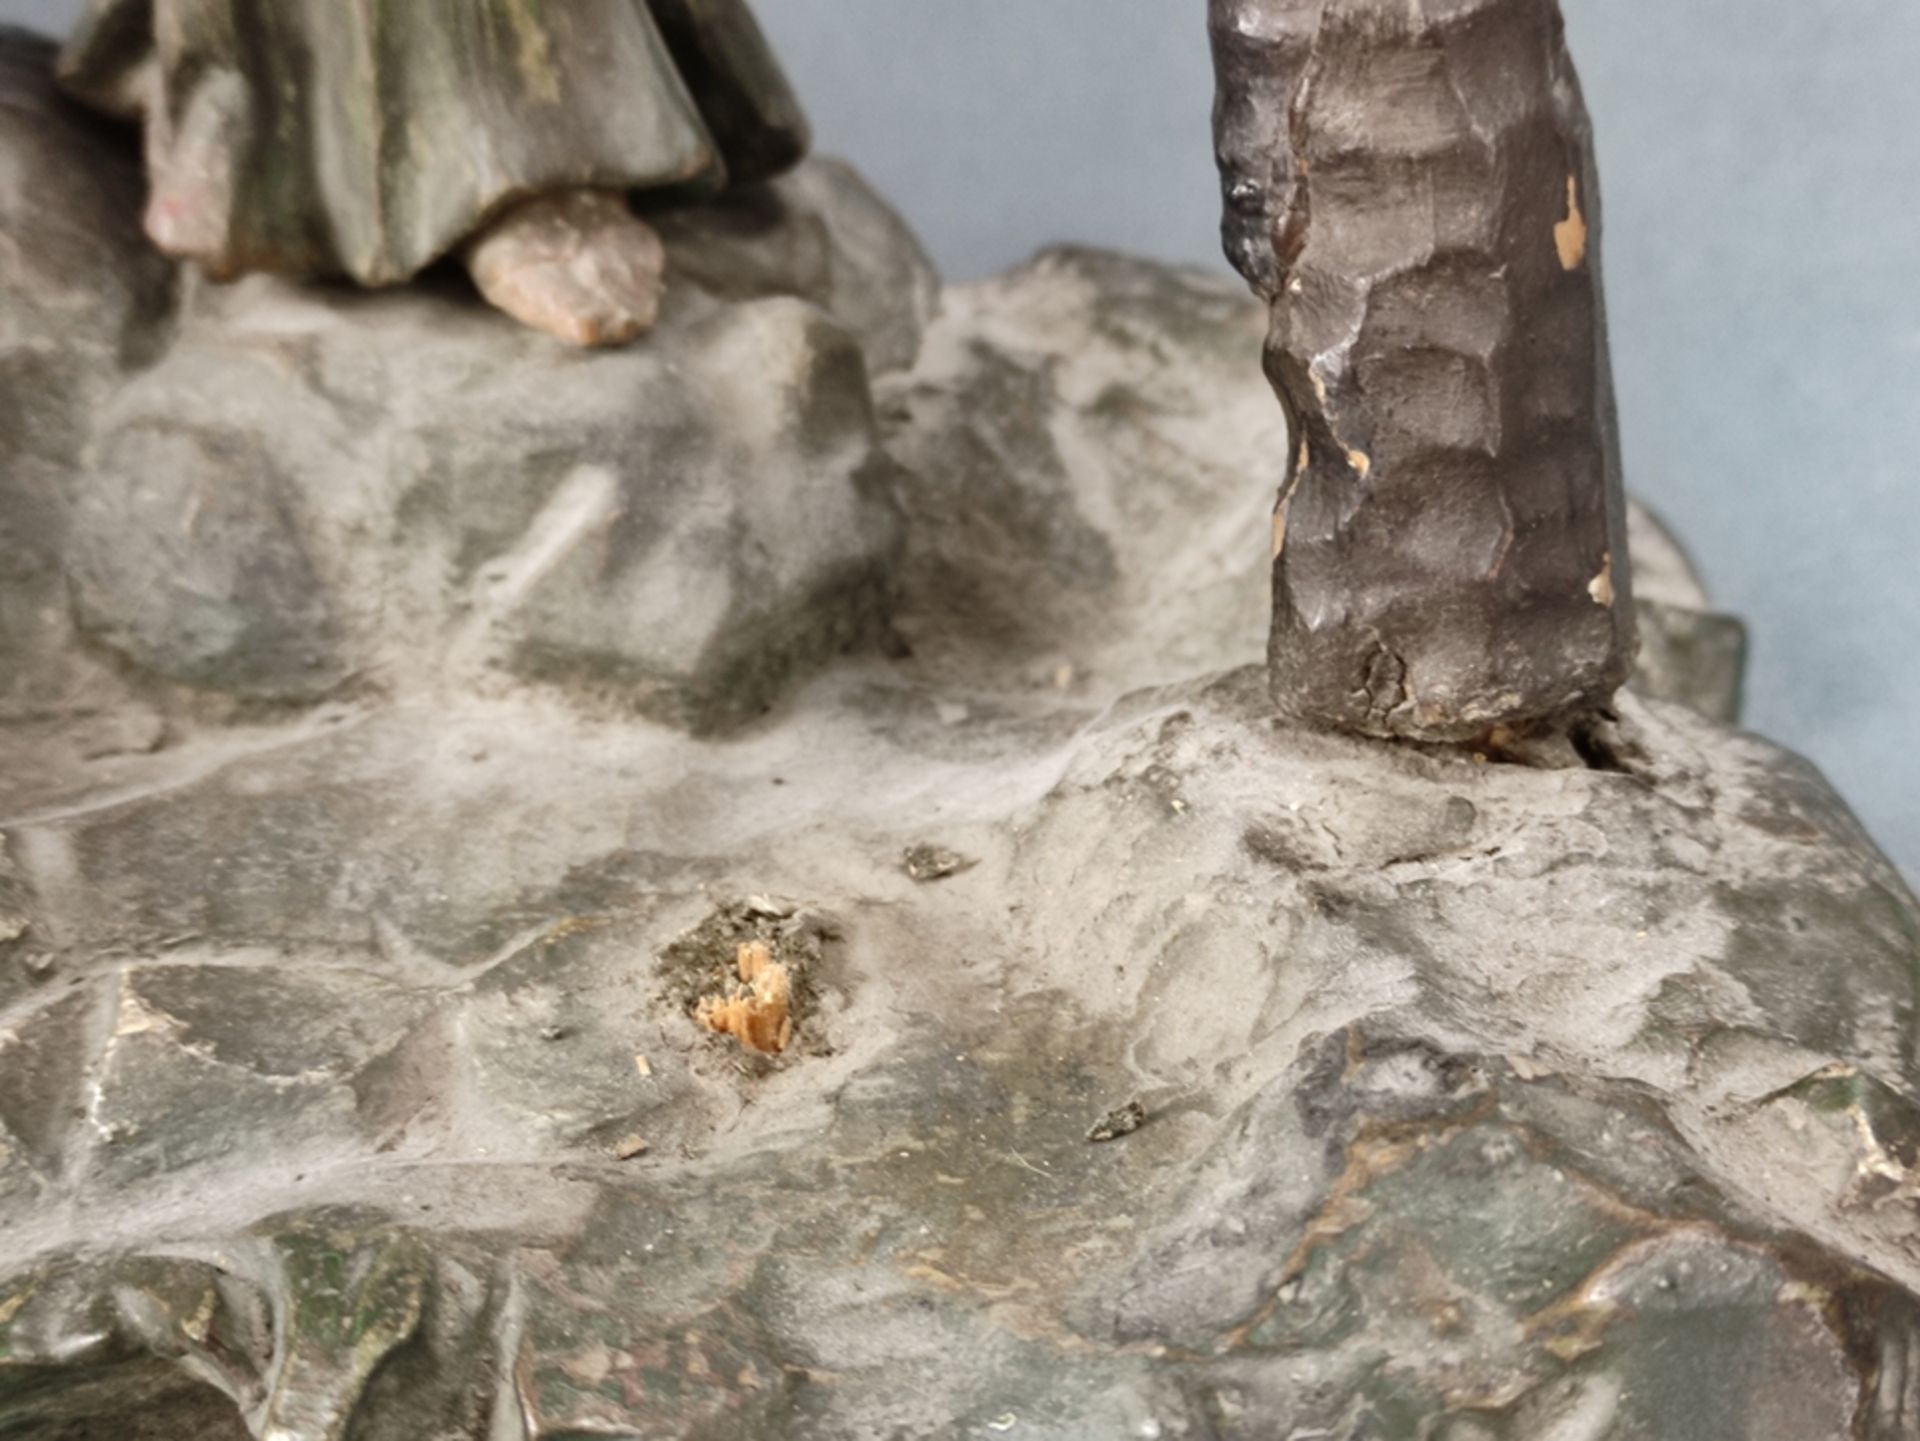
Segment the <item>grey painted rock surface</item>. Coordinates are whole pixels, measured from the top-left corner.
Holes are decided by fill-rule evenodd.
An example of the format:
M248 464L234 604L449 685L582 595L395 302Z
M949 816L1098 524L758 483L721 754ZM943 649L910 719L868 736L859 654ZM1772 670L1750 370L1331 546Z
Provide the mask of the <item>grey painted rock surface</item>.
M612 692L647 712L705 727L743 718L772 701L786 679L868 632L882 613L897 533L858 343L823 312L785 296L721 307L668 328L657 343L569 364L550 347L423 293L319 300L278 282L248 283L227 292L198 290L167 357L132 380L103 407L73 518L75 611L90 637L152 673L190 686L264 699L320 699L362 681L401 690L433 680L472 684L487 670Z
M1264 318L1227 284L1104 255L1059 251L1000 281L855 314L809 256L888 229L865 197L800 236L735 213L696 266L747 246L732 281L681 279L678 319L607 372L536 347L453 288L371 300L267 285L187 297L176 339L104 386L94 450L54 459L73 498L161 498L205 474L195 594L288 573L234 547L277 513L307 552L324 611L234 609L251 624L330 624L316 653L342 677L320 700L225 706L212 681L167 685L130 649L101 664L103 571L74 582L91 643L39 632L23 668L86 657L108 689L0 724L0 1433L40 1441L574 1441L609 1438L1340 1438L1345 1441L1905 1441L1920 1424L1920 909L1826 785L1800 761L1683 706L1630 694L1579 765L1551 770L1290 731L1272 719L1260 657L1276 413L1255 364ZM892 641L753 683L770 712L717 737L631 714L631 675L610 662L530 681L512 625L601 636L614 591L677 573L671 554L603 572L533 566L549 608L472 607L456 648L435 605L466 524L477 571L518 537L526 556L640 471L567 468L531 521L479 460L522 433L503 412L516 375L526 404L632 436L670 415L845 497L870 493L889 548ZM397 529L320 486L319 437L367 453L379 437L467 467ZM796 1030L781 1055L751 1054L688 1014L698 997L730 990L745 947L786 968ZM154 398L184 355L226 378L219 393L279 466L229 468L194 411L168 436ZM167 583L154 528L114 536L77 505L86 565ZM1702 617L1706 601L1677 550L1643 562L1644 603ZM113 621L128 635L226 635L163 591ZM919 353L867 386L852 335ZM733 346L759 367L726 384L696 371ZM687 484L662 499L728 509L742 493ZM279 677L284 641L229 645ZM1648 690L1714 689L1678 662ZM358 603L381 576L393 612L371 624ZM591 377L622 376L624 412Z
M164 786L12 819L6 833L44 908L51 963L7 1012L0 1416L29 1435L82 1415L106 1438L123 1408L199 1404L193 1385L232 1397L231 1435L327 1436L351 1411L366 1436L1192 1435L1543 1436L1905 1437L1917 1413L1903 1366L1914 1345L1914 903L1813 775L1678 708L1628 704L1614 769L1548 772L1299 736L1272 726L1257 669L1131 694L1088 723L1042 693L953 723L939 709L980 701L926 673L868 662L818 682L793 720L721 750L662 730L560 720L522 701L352 714L177 767ZM780 1061L752 1060L689 1021L665 956L724 901L774 938L804 914L824 938L797 1047ZM929 837L978 863L942 880L915 880L901 855ZM1088 1127L1131 1100L1147 1112L1138 1132L1093 1146Z
M4 236L4 279L0 281L0 658L0 712L12 715L58 707L81 710L108 703L118 693L108 674L75 644L62 578L68 496L89 411L116 382L124 366L141 364L166 311L172 284L170 269L146 248L139 229L141 182L136 158L115 147L109 131L55 94L50 76L51 46L28 44L0 29L0 236Z

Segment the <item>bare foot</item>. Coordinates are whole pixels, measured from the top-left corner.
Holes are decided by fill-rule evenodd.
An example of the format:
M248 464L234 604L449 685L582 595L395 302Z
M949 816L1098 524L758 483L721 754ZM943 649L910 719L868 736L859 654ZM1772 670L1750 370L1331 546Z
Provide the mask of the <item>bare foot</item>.
M236 76L212 77L197 86L184 113L170 130L149 121L149 197L142 223L154 246L172 259L196 261L215 279L232 279L230 224L233 212L235 154L243 140L245 101ZM150 116L161 102L156 97L147 104Z
M650 329L657 317L663 288L664 246L655 232L632 213L624 197L615 192L579 188L527 200L505 212L467 245L462 255L479 290L490 303L529 326L579 346L619 345Z

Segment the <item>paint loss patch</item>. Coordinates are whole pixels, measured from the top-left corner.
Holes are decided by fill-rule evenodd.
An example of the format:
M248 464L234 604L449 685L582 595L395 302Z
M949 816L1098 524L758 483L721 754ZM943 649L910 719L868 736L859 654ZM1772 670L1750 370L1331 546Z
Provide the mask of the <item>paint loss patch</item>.
M1617 598L1613 578L1613 561L1610 553L1603 558L1602 568L1589 584L1588 591L1595 604L1605 607L1611 607Z
M839 934L837 924L822 913L790 901L758 896L724 903L661 950L657 958L659 985L665 1002L711 1036L729 1038L743 1050L762 1057L779 1057L799 1049L818 1049L824 1038L810 1033L807 1020L815 1014L827 944Z
M1554 238L1562 268L1570 272L1580 269L1585 263L1589 238L1589 228L1580 204L1578 176L1569 175L1567 182L1567 218L1554 226Z

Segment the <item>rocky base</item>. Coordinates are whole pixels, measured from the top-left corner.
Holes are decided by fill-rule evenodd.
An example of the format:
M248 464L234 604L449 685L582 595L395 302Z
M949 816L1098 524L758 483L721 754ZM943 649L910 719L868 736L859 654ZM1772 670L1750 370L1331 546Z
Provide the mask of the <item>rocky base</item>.
M845 260L902 231L844 171L811 170L780 196L661 224L682 263L660 337L623 356L578 359L516 334L456 288L369 297L264 284L153 302L8 308L7 365L46 378L10 444L8 515L35 518L0 579L7 657L0 763L0 1434L29 1438L422 1441L940 1436L1895 1441L1920 1428L1919 906L1816 774L1701 712L1736 708L1739 636L1643 519L1640 595L1684 637L1643 670L1640 695L1564 770L1292 732L1272 722L1259 657L1279 420L1256 365L1263 316L1224 281L1076 251L944 296L896 244L849 286ZM778 1055L714 1034L689 1012L732 985L744 948L785 969L795 1029ZM0 104L0 150L31 159L61 114ZM60 143L110 177L111 138L60 130ZM274 515L308 569L261 559ZM732 566L703 610L698 571Z
M1670 707L1629 706L1608 769L1546 772L1305 736L1272 726L1256 669L1130 696L1089 724L1037 705L950 718L964 701L878 663L837 670L787 723L720 751L664 731L571 721L522 700L331 715L138 795L100 796L12 820L7 834L37 902L7 1018L0 1417L29 1436L87 1419L228 1397L235 1435L417 1437L1041 1435L1538 1437L1905 1437L1918 1418L1912 1002L1920 915L1818 781L1784 756ZM720 912L739 935L816 936L795 1045L758 1058L689 1019L677 941ZM919 842L945 848L966 868L920 880L903 858ZM1145 1123L1102 1144L1088 1132L1132 1102Z

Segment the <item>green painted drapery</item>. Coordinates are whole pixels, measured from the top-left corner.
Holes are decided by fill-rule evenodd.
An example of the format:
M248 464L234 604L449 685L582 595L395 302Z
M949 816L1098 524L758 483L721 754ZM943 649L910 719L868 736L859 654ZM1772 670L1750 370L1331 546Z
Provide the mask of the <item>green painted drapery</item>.
M348 275L370 286L402 281L460 244L494 212L526 196L577 186L638 190L717 186L772 175L798 158L808 141L804 117L744 0L93 0L60 60L64 85L90 104L145 123L150 178L149 230L219 274L251 270Z

